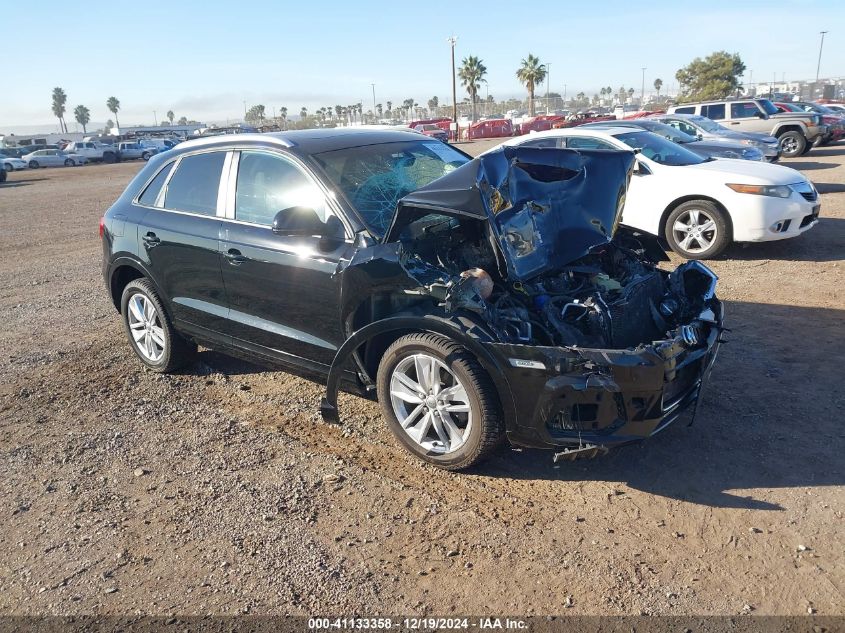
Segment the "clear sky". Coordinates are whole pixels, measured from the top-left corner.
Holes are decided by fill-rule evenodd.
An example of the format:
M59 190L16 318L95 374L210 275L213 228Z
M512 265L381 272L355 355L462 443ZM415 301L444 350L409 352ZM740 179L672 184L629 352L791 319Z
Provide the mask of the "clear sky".
M268 114L284 105L292 115L300 110L362 102L367 110L372 107L371 83L375 83L377 103L398 102L412 97L422 104L436 94L442 103L451 102L449 34L457 34L456 60L472 54L480 57L488 68L488 90L497 100L525 94L514 74L521 59L531 52L550 65L550 84L552 91L593 95L604 85L640 88L644 65L647 90L657 76L671 90L676 70L694 58L721 49L739 53L756 81L814 78L821 30L826 30L821 75L845 75L845 0L746 0L694 2L675 0L573 2L537 0L527 2L355 1L243 2L159 0L69 3L65 0L6 0L2 9L2 66L0 70L0 134L36 125L44 132L57 127L50 108L52 87L61 86L68 95L68 125L74 130L72 109L80 103L90 108L93 127L111 117L104 104L112 94L121 100L120 124L151 124L154 110L160 120L170 108L177 116L209 122L241 117L246 104L264 103Z

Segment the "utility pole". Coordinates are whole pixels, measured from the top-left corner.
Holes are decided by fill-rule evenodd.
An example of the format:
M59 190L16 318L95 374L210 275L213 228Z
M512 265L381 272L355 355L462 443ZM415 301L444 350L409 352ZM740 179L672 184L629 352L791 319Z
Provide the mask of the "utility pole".
M453 35L446 40L451 46L452 81L453 111L453 122L454 126L455 140L459 140L457 122L456 82L455 53L455 45L458 38Z
M243 103L244 109L244 122L246 122L247 110L246 102L244 99Z
M647 68L645 67L641 67L642 73L642 79L641 92L640 107L641 111L643 109L644 101L644 80L645 72Z
M816 85L819 79L820 65L825 34L829 31L821 31L820 33L821 37L817 67L816 78Z
M153 111L154 117L154 125L156 126L158 125L157 118L157 114L155 110Z

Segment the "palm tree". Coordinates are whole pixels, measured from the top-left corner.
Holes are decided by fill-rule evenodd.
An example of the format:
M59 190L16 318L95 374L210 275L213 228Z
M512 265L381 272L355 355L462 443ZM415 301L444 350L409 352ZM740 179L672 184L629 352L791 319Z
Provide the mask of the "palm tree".
M336 114L337 118L340 119L343 112L343 107L340 105L335 105L334 109Z
M175 117L174 113L171 109L167 111L166 116L170 123L170 125L173 125L173 121Z
M601 99L604 100L604 96L606 95L606 88L602 87L600 90Z
M67 100L67 96L63 89L59 87L53 88L52 99L52 113L58 118L60 125L60 131L67 133L67 126L64 120L64 114L66 110L65 104Z
M635 91L633 87L628 89L628 97L633 100L633 96L635 92Z
M115 118L116 126L119 129L120 128L119 121L117 114L121 106L120 101L116 97L112 96L107 101L107 108L114 114Z
M303 106L300 111L300 118L304 120L307 116L308 115L307 110L307 108Z
M88 108L83 105L78 105L74 110L75 119L83 128L83 133L87 133L86 127L90 120L90 112Z
M475 122L476 118L476 104L478 92L481 83L487 81L483 78L486 75L487 69L479 58L472 56L462 59L462 64L458 72L458 76L461 80L461 84L465 87L470 96L471 104L472 121Z
M387 101L386 104L387 108L386 112L388 116L390 116L392 112L392 101Z
M521 61L521 65L516 74L518 80L524 84L528 92L529 102L529 115L533 117L535 113L534 104L534 93L536 85L543 82L546 78L547 74L547 69L545 65L540 63L538 58L529 53L528 57Z
M654 87L657 93L657 97L656 100L659 101L660 90L661 90L663 83L662 79L658 78L654 80Z
M428 100L427 104L429 111L430 112L431 112L435 111L439 104L439 100L437 96L434 96Z
M382 118L383 114L383 104L379 103L377 104L376 105L376 113L379 119Z

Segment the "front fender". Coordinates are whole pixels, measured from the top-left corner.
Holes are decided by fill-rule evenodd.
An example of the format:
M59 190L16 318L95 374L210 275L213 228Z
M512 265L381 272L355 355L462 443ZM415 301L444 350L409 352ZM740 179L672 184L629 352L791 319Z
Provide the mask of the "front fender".
M497 359L482 343L481 338L487 338L478 327L457 318L448 319L432 316L393 316L369 324L352 333L338 350L330 368L326 386L326 392L320 406L320 411L324 420L328 422L339 423L339 415L337 407L337 397L341 377L346 363L360 347L376 336L391 332L406 331L428 332L446 337L465 347L473 354L490 377L497 390L507 429L511 430L516 422L516 413L512 393L501 364Z

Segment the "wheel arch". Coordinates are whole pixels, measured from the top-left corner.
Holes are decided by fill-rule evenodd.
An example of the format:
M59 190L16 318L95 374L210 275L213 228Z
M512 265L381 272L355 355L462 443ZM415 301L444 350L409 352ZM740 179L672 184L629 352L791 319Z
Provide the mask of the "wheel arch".
M143 265L136 261L127 257L116 260L112 265L109 275L109 280L108 284L110 296L113 304L118 312L120 312L122 294L126 286L132 281L143 278L147 279L153 286L160 298L164 298L156 282Z
M696 200L705 200L714 204L724 213L727 224L728 223L732 236L733 234L733 224L731 215L729 211L722 202L715 198L710 196L699 194L692 194L677 198L666 207L661 215L659 227L659 239L665 239L665 232L667 220L672 212L679 206L684 203Z
M806 137L806 133L799 124L795 123L785 123L775 127L772 135L777 138L781 135L787 132L793 131L801 133L802 135Z
M378 361L389 346L403 335L414 333L428 333L441 335L464 347L473 355L490 378L496 389L507 429L511 429L516 422L516 411L510 386L500 363L478 338L463 330L456 324L451 321L437 317L409 315L397 315L373 322L352 333L339 349L333 361L328 375L325 394L320 406L322 416L326 421L338 422L337 396L344 367L360 348L377 337L381 338L379 346L386 342ZM372 382L374 374L366 372L366 379Z

